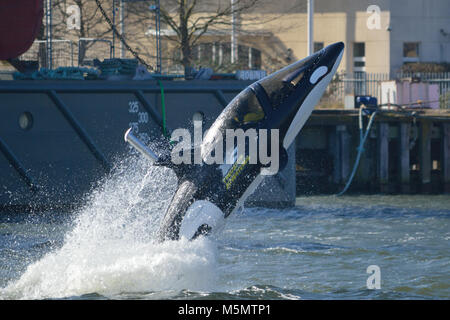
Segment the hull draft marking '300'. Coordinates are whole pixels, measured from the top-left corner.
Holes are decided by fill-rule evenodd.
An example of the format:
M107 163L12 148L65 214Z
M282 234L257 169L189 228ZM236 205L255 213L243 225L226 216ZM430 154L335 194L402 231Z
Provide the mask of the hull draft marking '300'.
M258 149L270 150L271 146L278 144L278 149L270 152L278 152L278 164L276 169L282 170L287 162L287 149L293 142L312 112L336 72L344 51L344 44L340 42L328 46L308 57L292 64L250 85L234 98L222 112L209 129L200 145L193 153L200 152L202 161L198 163L175 163L171 157L176 147L171 144L159 154L151 149L132 134L132 130L128 129L125 134L125 140L151 160L156 165L167 166L174 170L178 179L178 187L162 220L158 235L160 241L177 240L183 237L194 239L199 236L213 234L223 226L225 219L244 203L246 199L257 187L267 174L275 174L268 169L268 164L252 159L251 144L265 139L266 145L256 143ZM227 133L239 130L246 132L253 129L253 139L245 139L245 150L238 150L238 143L234 140L231 148L224 149L224 141ZM223 161L211 161L223 147Z

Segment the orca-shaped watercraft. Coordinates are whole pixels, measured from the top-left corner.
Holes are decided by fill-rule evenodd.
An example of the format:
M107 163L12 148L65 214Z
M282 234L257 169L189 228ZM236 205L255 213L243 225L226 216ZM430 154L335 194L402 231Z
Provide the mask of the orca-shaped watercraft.
M253 140L263 140L260 132L267 131L265 151L272 145L277 144L279 153L277 170L282 170L287 161L286 149L290 146L310 115L335 73L343 55L344 44L340 42L328 46L308 57L292 64L250 85L232 100L211 126L199 148L203 162L199 164L176 164L166 156L158 155L135 137L130 128L125 134L125 140L158 165L168 166L174 170L178 178L178 187L161 223L158 240L178 240L181 236L192 240L200 235L210 234L222 226L225 218L242 205L246 199L262 181L268 166L260 161L251 161L248 155L252 138L246 141L243 157L238 156L237 143L223 153L223 163L212 163L207 159L215 156L223 147L224 137L230 131L254 129ZM267 138L277 129L277 140Z

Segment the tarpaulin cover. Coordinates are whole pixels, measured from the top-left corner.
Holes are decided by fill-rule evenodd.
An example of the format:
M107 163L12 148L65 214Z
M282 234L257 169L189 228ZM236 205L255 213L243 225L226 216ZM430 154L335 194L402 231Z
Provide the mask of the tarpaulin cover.
M15 58L27 51L30 48L38 33L42 23L43 13L43 0L0 0L0 60Z

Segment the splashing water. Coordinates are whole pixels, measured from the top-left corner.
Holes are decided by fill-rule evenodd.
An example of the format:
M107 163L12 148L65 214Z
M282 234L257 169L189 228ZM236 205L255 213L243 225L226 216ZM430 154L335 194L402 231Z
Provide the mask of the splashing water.
M176 188L176 176L170 169L150 166L144 158L130 158L120 163L109 178L105 179L88 197L85 206L76 213L72 228L65 236L61 247L45 255L42 259L30 265L22 276L17 280L10 282L4 289L0 289L0 296L9 299L33 299L69 297L95 293L105 296L113 296L125 293L179 291L186 289L199 291L212 289L216 280L217 248L213 241L203 238L192 241L182 240L157 243L155 239L160 220L164 213Z

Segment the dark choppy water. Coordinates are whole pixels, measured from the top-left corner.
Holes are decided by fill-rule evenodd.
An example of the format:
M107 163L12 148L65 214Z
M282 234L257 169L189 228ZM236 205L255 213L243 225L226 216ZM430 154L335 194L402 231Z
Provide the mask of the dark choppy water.
M71 214L58 212L31 215L7 214L0 215L0 299L36 299L57 298L82 299L450 299L450 196L347 196L343 197L321 196L297 198L297 207L284 210L249 208L227 220L226 227L216 239L200 239L192 242L184 241L156 244L153 239L160 214L166 205L170 187L165 182L149 188L139 174L125 176L122 172L94 192L84 208ZM370 275L365 271L369 265L377 265L380 269L381 289L368 290L365 282ZM168 179L166 174L151 173L146 179Z

